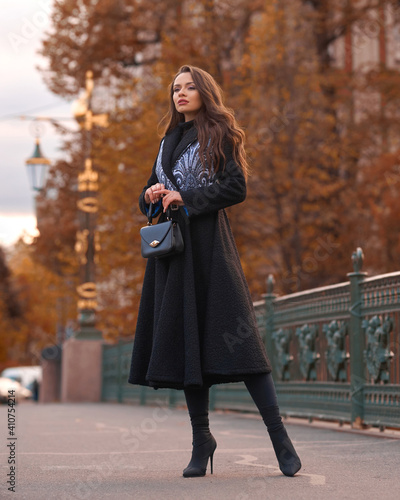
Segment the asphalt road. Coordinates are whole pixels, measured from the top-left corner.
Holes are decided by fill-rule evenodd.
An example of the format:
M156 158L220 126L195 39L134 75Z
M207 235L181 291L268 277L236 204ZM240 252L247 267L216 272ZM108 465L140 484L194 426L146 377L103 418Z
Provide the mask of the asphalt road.
M336 427L294 423L290 420L285 424L303 463L303 469L294 478L286 477L280 473L265 427L257 416L234 413L213 412L210 416L211 428L218 444L214 457L214 475L208 474L202 478L182 478L182 471L189 461L191 453L191 428L186 410L101 403L95 404L46 404L24 403L17 406L15 436L10 440L7 425L7 405L0 406L1 438L1 471L0 498L29 499L88 499L198 500L297 499L356 499L399 498L400 484L400 438L384 438L374 433L355 433L343 431ZM14 440L16 447L15 492L8 491L10 468L8 461Z

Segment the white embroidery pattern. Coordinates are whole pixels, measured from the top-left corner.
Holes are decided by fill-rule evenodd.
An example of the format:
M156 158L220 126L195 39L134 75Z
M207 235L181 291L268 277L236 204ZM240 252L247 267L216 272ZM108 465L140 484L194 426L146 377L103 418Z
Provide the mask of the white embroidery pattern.
M191 189L208 186L213 184L213 169L211 170L212 176L209 175L209 169L203 169L198 153L199 147L199 143L197 142L190 145L178 159L173 168L173 173L176 180L176 184L182 192ZM176 188L166 175L162 167L162 161L161 163L164 141L162 141L156 164L156 172L159 182L164 184L167 190L176 190Z

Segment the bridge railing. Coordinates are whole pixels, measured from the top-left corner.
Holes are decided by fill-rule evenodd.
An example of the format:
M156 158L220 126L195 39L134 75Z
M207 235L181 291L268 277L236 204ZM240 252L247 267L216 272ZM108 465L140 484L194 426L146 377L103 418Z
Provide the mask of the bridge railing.
M262 300L254 303L259 329L271 360L281 413L286 415L351 422L354 427L366 425L400 427L400 363L399 359L400 343L400 272L392 273L368 278L362 270L363 252L359 249L352 255L354 271L348 274L349 281L279 297L273 293L273 277L267 279L267 291ZM157 400L173 406L185 403L182 391L169 390L157 391L144 387L132 386L127 383L132 346L132 342L121 342L116 346L105 346L103 356L103 400L134 401L143 404ZM214 385L210 394L210 405L212 409L256 410L254 405L243 383Z

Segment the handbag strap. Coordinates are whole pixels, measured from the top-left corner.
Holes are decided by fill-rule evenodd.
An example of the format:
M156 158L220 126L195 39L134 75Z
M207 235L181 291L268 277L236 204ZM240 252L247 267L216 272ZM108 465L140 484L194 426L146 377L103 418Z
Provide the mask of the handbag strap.
M150 202L147 217L148 217L148 221L147 225L152 225L153 211L153 206L154 206L152 202ZM171 211L171 209L169 205L166 212L167 218L167 220L172 220Z

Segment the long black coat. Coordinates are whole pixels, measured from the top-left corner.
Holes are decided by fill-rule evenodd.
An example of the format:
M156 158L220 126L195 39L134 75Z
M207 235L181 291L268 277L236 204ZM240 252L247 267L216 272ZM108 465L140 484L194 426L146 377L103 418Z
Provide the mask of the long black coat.
M211 185L180 192L188 215L181 208L178 217L185 244L184 252L174 257L159 259L151 258L147 261L133 350L129 382L133 384L181 389L190 386L210 386L217 383L241 381L251 374L271 372L271 368L258 329L252 302L228 219L224 208L242 202L246 195L246 186L243 174L234 161L230 149L225 147L226 159L224 172L217 174L217 180ZM167 177L176 185L173 168L177 160L188 147L197 141L197 130L193 127L182 137L182 127L178 126L163 139L162 167ZM159 181L155 171L157 160L150 178L139 199L140 209L146 214L144 195L146 189ZM158 222L166 220L163 213Z

